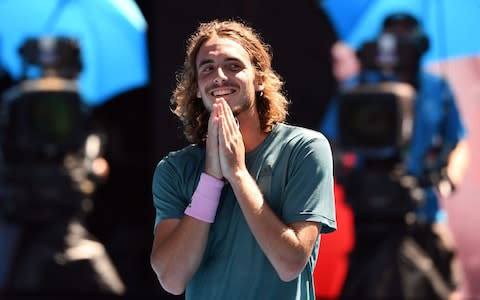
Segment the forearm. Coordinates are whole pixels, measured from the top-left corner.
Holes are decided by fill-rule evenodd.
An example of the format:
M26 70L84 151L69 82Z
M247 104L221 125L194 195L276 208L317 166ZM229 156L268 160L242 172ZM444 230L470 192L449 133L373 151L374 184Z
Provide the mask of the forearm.
M210 224L214 222L215 216L224 182L207 174L202 173L195 191L192 196L190 203L184 211L185 215L181 220L175 219L164 220L157 225L152 254L152 266L165 289L173 293L182 293L188 283L198 268L204 253L207 241Z
M185 215L181 220L166 220L157 225L151 256L151 265L157 276L159 281L164 289L173 294L179 294L183 293L188 283L197 270L203 257L207 241L210 224L205 222L200 221L189 216Z
M287 281L294 279L304 268L310 256L315 240L318 235L318 231L316 226L310 226L309 232L303 230L300 232L293 228L288 226L273 212L264 199L262 194L254 180L247 171L237 175L230 183L247 222L259 245L275 269L282 280Z
M469 161L469 149L468 144L466 140L461 140L454 149L449 156L448 164L447 169L447 173L450 179L455 186L459 185L463 179L465 171L468 165Z

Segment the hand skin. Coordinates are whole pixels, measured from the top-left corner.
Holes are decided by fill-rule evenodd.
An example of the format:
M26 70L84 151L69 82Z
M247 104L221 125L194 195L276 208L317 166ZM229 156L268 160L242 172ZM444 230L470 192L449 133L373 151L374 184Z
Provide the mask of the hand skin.
M247 170L245 163L245 149L239 128L227 102L220 98L216 103L218 107L219 127L219 150L221 170L225 178L230 183L249 226L257 241L282 280L289 281L297 277L306 265L316 239L320 231L320 226L312 222L296 222L289 227L278 218L264 200L263 196L256 183Z
M219 179L223 179L223 175L221 169L219 157L218 132L219 123L218 112L218 104L213 104L213 110L210 115L208 126L208 133L206 143L205 173L206 173Z
M230 107L223 98L218 98L215 103L213 113L216 114L214 121L218 122L218 152L221 171L226 180L230 182L235 178L235 175L244 171L248 173L245 163L245 148L242 135L231 110Z
M466 169L469 163L470 154L468 142L464 139L462 139L453 150L449 156L447 169L447 173L452 182L455 186L459 186L463 180Z

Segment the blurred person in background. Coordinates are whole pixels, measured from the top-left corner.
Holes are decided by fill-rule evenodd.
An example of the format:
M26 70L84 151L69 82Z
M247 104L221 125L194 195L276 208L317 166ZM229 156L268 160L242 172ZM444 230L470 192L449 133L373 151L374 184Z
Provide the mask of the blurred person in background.
M422 54L428 49L428 39L422 31L419 23L413 16L403 13L395 13L385 19L382 32L376 41L366 44L356 53L340 42L332 48L334 62L339 59L344 63L334 65L334 75L341 81L339 93L331 102L319 129L331 141L336 160L335 173L344 187L347 202L352 206L355 222L355 246L350 256L350 266L342 294L342 298L413 298L443 299L453 296L460 279L454 262L455 248L448 226L446 212L440 205L438 197L447 197L460 185L468 158L468 149L465 139L466 132L453 94L447 82L442 78L421 71L419 62ZM405 94L396 94L399 88L408 92L408 102L413 113L404 118L412 118L412 127L408 142L400 147L379 147L369 145L369 141L380 142L374 134L382 131L390 116L387 111L372 115L379 111L374 101L387 101L385 97L396 96L400 107L404 102ZM356 117L362 120L351 136L347 130ZM341 105L346 96L360 101ZM357 113L351 108L359 102ZM420 266L427 261L428 268ZM383 87L393 88L387 91Z
M321 250L314 275L316 287L316 296L321 299L335 299L339 297L342 288L345 280L348 268L348 258L349 254L353 248L354 241L353 226L353 217L351 208L345 200L344 191L338 181L338 173L335 176L335 202L337 221L337 231L327 236L323 237L324 245ZM332 67L331 71L335 82L335 91L338 91L343 81L357 74L360 70L360 64L356 55L355 50L341 40L337 40L330 49L330 58L332 61ZM341 165L342 158L339 151L333 151L334 157L334 165ZM336 147L333 143L331 147ZM337 166L333 169L339 169Z

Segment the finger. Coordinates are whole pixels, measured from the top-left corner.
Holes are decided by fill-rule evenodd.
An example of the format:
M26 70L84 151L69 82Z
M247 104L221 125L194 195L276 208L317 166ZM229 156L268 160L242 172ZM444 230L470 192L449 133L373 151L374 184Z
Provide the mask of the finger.
M230 107L226 101L221 101L219 104L220 107L220 111L223 117L224 121L224 127L229 136L230 135L237 131L238 125L237 127L237 122Z
M234 132L235 129L232 124L233 124L234 120L230 107L226 101L221 101L219 104L219 110L220 122L219 133L223 139L224 142L231 140L232 137L235 131Z
M219 141L218 137L219 125L217 114L218 116L218 108L215 108L215 106L219 106L214 104L209 120L208 125L208 131L206 143L206 148L205 172L210 175L214 176L218 178L223 178L219 162Z
M218 113L218 109L219 108L215 107L219 105L215 104L214 103L213 108L209 119L208 126L207 143L210 141L216 141L218 138L218 116L217 118Z
M220 144L224 144L226 139L227 139L227 135L228 135L226 131L228 131L224 109L220 102L219 101L218 108L218 136L219 142Z
M232 126L237 127L237 122L232 110L231 109L231 108L225 100L221 102L222 107L227 120L228 124Z

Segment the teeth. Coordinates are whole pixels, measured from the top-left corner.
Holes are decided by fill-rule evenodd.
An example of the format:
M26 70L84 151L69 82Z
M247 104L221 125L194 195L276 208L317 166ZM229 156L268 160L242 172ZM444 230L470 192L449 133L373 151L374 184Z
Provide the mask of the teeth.
M220 90L216 90L211 93L215 96L221 96L233 93L233 90L231 89L218 89Z

